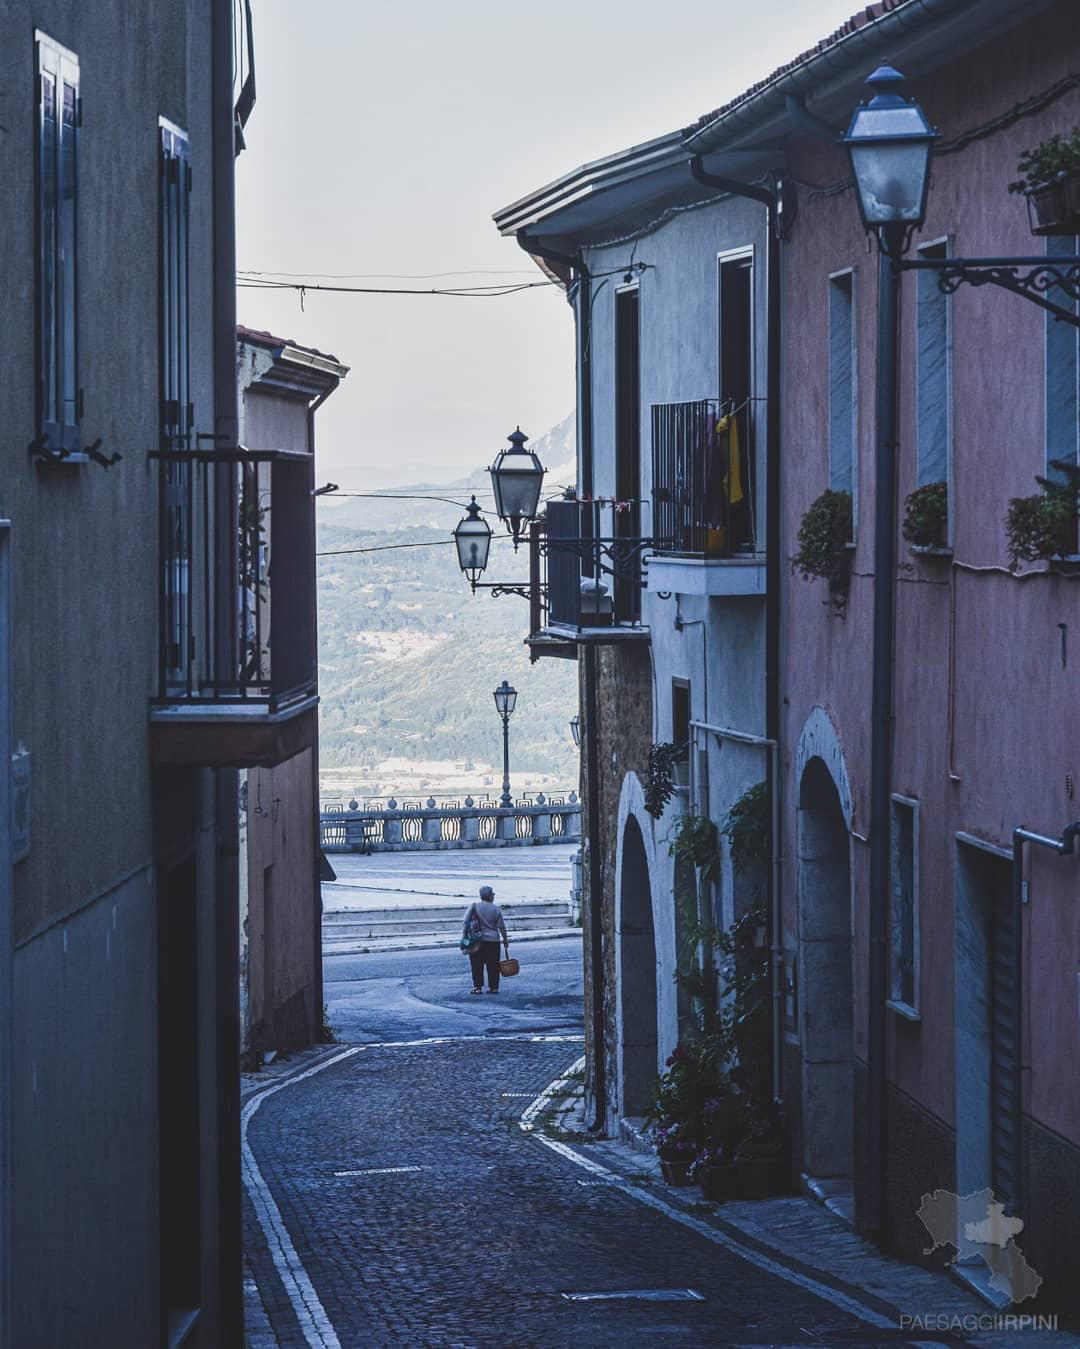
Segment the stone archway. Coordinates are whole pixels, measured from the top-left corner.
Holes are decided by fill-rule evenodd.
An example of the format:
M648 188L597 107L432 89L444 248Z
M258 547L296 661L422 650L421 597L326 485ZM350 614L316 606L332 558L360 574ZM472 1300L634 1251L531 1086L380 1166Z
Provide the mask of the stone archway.
M622 1114L631 1116L643 1114L651 1102L658 1061L657 998L657 960L649 870L643 837L637 820L631 815L626 819L621 850L618 952L621 1013L619 1044Z
M814 1177L840 1177L853 1175L854 1060L853 955L850 837L840 794L823 758L815 756L807 760L799 781L798 834L799 929L802 1041L803 1170Z

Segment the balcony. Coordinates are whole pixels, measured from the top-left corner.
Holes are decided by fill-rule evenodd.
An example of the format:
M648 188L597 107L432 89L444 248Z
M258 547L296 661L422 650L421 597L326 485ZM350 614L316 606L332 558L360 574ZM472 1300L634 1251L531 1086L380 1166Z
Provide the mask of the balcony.
M150 710L151 753L157 763L239 767L272 766L315 743L317 695L314 583L314 522L311 455L286 451L260 452L238 449L158 451L160 537L158 679Z
M642 558L654 542L640 533L641 502L563 500L548 502L545 525L531 535L530 570L533 610L532 630L528 641L533 657L549 654L574 654L580 644L612 645L648 641L650 632L641 623Z
M758 549L755 515L755 479L751 421L748 402L730 412L716 399L652 406L653 514L656 549L648 561L647 587L650 592L705 596L763 596L765 592L765 557Z

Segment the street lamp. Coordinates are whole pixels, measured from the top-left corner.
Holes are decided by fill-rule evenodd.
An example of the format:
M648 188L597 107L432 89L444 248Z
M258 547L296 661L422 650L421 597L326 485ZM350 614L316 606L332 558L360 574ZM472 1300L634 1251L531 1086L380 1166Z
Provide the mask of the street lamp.
M575 746L580 747L580 718L579 714L575 713L570 722L570 729Z
M474 494L465 514L453 532L460 568L470 581L472 588L475 593L478 576L486 569L492 530L482 517Z
M518 428L508 438L512 448L501 450L489 469L494 493L496 513L510 529L515 551L523 535L522 526L536 518L543 477L546 471L535 453L524 448L528 437Z
M880 65L866 81L874 95L857 107L843 141L849 153L864 227L877 233L882 251L898 256L904 252L913 230L921 225L925 217L931 148L939 133L931 127L918 104L900 93L905 77L889 64Z
M503 719L503 736L504 764L501 806L505 808L510 807L513 803L510 791L508 745L508 733L509 719L514 710L517 696L516 690L504 679L501 685L493 692L497 709Z

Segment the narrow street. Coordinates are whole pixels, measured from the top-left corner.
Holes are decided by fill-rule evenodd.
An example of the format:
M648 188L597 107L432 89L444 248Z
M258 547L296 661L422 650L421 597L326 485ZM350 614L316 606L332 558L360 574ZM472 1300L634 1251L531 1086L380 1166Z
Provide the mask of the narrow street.
M375 1346L695 1344L741 1345L878 1344L881 1333L838 1306L769 1271L696 1230L576 1165L518 1127L523 1110L580 1056L581 945L572 937L521 945L522 974L494 998L472 999L461 958L453 948L329 959L326 984L330 1021L339 1027L342 1045L249 1081L245 1110L245 1219L249 1281L248 1343L254 1349L276 1346ZM627 1296L577 1301L576 1296L599 1293ZM571 1141L576 1151L588 1155L588 1143Z

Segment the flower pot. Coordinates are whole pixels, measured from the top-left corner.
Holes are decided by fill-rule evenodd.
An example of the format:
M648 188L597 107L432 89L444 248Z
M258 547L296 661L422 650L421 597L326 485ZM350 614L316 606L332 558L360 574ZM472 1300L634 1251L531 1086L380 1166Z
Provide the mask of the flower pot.
M1080 177L1075 172L1055 181L1031 189L1025 194L1028 201L1032 232L1037 235L1072 235L1080 228Z
M692 1164L690 1161L668 1160L661 1157L660 1164L663 1178L668 1185L679 1187L685 1187L691 1185L690 1168Z
M766 1198L791 1193L788 1159L785 1155L774 1157L749 1159L727 1163L713 1163L701 1170L701 1182L705 1199L714 1202L729 1200L746 1200Z

